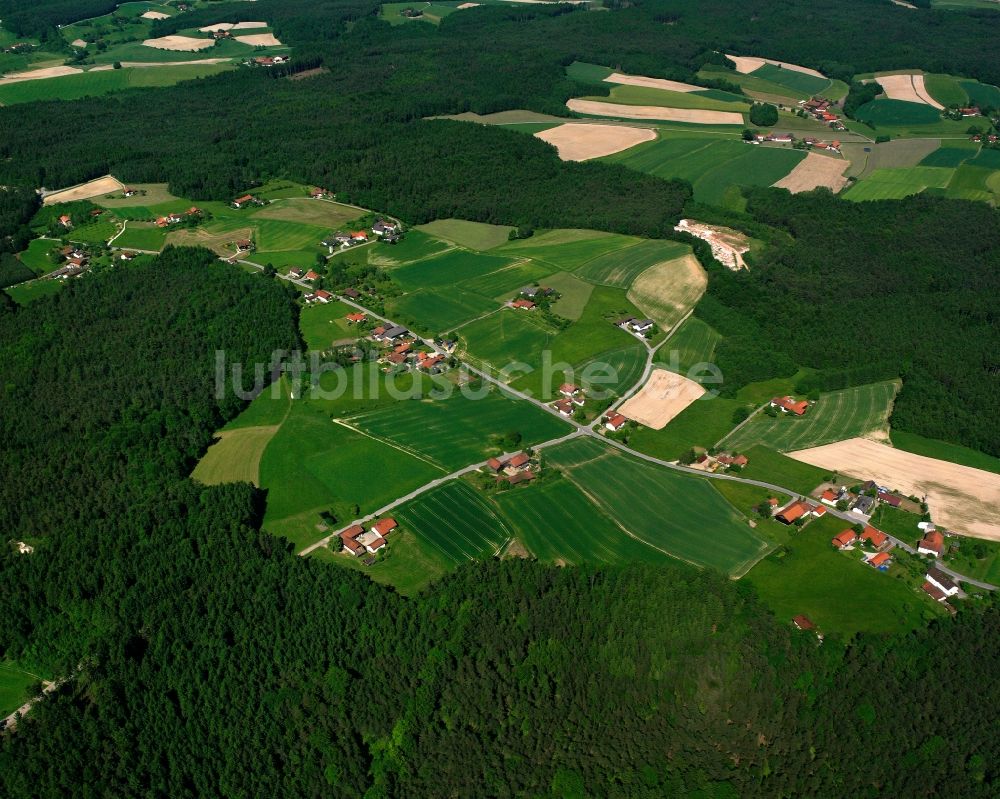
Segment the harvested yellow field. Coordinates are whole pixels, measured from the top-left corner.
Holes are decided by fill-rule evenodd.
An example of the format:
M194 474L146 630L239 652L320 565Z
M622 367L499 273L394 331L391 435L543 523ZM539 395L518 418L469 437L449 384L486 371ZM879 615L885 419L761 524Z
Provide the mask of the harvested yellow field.
M726 57L736 65L736 71L742 74L749 74L763 66L769 64L821 78L825 79L827 77L817 70L786 62L756 57L738 56L726 53Z
M933 520L949 530L971 536L1000 541L1000 475L899 450L882 443L862 438L854 438L823 446L787 453L792 458L837 472L855 475L919 498L925 497ZM919 536L914 529L914 540Z
M669 121L719 125L742 125L744 121L741 113L695 109L682 109L657 106L637 106L578 99L570 99L566 104L569 109L578 113L600 116L630 119Z
M663 330L671 328L694 306L703 295L707 285L707 276L694 254L689 254L652 266L641 273L628 290L627 298Z
M201 38L197 38L179 35L171 35L157 38L144 40L143 45L158 49L174 51L195 51L210 48L214 45L214 39Z
M887 97L892 99L929 105L940 110L945 108L930 96L926 89L923 74L897 74L878 77L874 78L883 88Z
M477 7L481 4L477 3L471 2L467 2L461 4L457 6L457 10L462 10Z
M155 20L167 19L170 15L160 12L150 10L145 12L141 16L141 18Z
M649 379L640 391L628 400L618 409L624 416L652 429L660 430L688 406L706 393L701 385L681 375L658 368L652 372Z
M78 74L82 74L83 70L78 68L66 66L54 66L28 71L8 74L0 77L0 85L4 84L72 75Z
M237 41L253 46L277 46L283 44L271 33L266 33L262 34L240 35L232 37Z
M615 72L603 80L610 83L629 85L688 93L698 91L704 91L705 87L698 86L672 80L630 75Z
M245 22L240 22L232 25L232 30L240 30L267 27L267 23L260 21L249 21Z
M536 137L555 146L562 161L581 161L613 154L627 149L643 142L654 140L657 136L654 130L644 128L614 125L579 123L568 123L536 133Z
M195 480L206 485L243 481L259 485L259 470L260 460L267 445L280 426L274 425L243 428L218 433L216 439L196 466L191 476Z
M234 23L225 22L220 22L199 28L199 31L204 33L213 32L220 30L224 30L228 31L234 27Z
M110 174L83 184L50 193L43 198L43 205L50 205L58 203L82 200L104 195L109 193L120 192L124 189L124 185Z
M773 184L774 187L787 189L793 193L808 191L821 186L829 188L835 193L842 189L847 182L844 172L850 167L851 163L846 160L823 155L816 152L809 152L804 160L798 163L785 177Z

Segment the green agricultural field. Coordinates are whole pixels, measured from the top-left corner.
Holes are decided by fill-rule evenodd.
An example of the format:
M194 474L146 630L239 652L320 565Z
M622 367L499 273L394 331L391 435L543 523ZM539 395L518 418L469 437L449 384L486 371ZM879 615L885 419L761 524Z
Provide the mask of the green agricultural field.
M605 160L660 177L685 179L693 184L697 201L718 205L731 186L769 186L789 173L794 166L806 156L804 152L788 148L753 146L745 144L737 138L706 137L693 138L662 138L657 141L641 144L622 153L610 156Z
M86 244L104 244L121 229L115 220L108 218L108 213L97 218L97 221L75 227L65 235L71 241Z
M588 84L598 84L605 85L604 80L612 74L613 70L607 67L583 62L574 62L566 68L566 73L567 77L579 83Z
M481 251L493 249L508 241L512 227L487 224L456 219L443 219L418 226L418 229L435 237L474 250Z
M550 345L556 334L555 330L535 321L535 317L526 312L504 309L498 313L470 323L462 327L459 334L468 352L476 359L499 370L512 361L523 361L534 360L541 351Z
M932 124L941 121L941 114L936 108L922 103L917 103L891 99L875 99L859 107L854 115L857 119L867 123L873 123L879 127L888 126L899 126Z
M981 83L973 80L964 80L959 82L960 87L964 90L971 103L984 107L996 108L1000 107L1000 88L994 85ZM995 4L991 7L996 8Z
M192 479L207 485L244 481L259 485L260 481L259 472L260 460L270 440L279 429L277 425L272 426L248 427L220 432L215 443L210 446L191 474Z
M574 272L577 276L589 282L628 289L641 273L655 264L662 263L678 257L690 251L690 246L679 242L663 240L643 240L631 246L591 259Z
M115 209L116 214L123 215L125 209L142 206L156 206L165 205L164 213L185 210L193 203L170 194L168 183L132 183L128 186L137 190L137 194L127 198L119 192L92 199L94 203L107 208ZM149 217L161 215L151 210L147 213Z
M920 166L956 168L968 160L973 158L977 155L977 150L964 147L948 146L937 149L920 161Z
M913 433L900 431L893 429L891 433L892 444L895 448L921 455L1000 474L1000 459L974 449L951 443L924 437Z
M924 81L925 88L931 97L944 106L964 106L968 101L968 95L957 78L946 74L924 74Z
M263 267L269 264L282 273L286 273L290 267L300 267L308 270L315 264L317 254L322 254L322 248L308 249L299 250L271 251L261 250L240 256L245 260L259 265ZM295 289L302 291L302 287L297 284L292 284Z
M766 551L766 545L731 506L704 479L686 476L665 468L648 464L589 438L580 438L545 451L546 463L563 469L567 476L611 517L641 541L681 560L738 575Z
M577 565L585 563L613 564L634 562L661 563L670 560L664 553L630 536L571 481L564 479L557 479L496 495L495 500L503 516L525 546L540 561L562 565Z
M445 400L411 400L346 418L344 423L419 458L433 463L450 472L501 453L496 438L515 432L522 436L520 447L526 447L567 434L571 428L558 417L529 403L515 399L497 389L489 389L481 398L467 397L457 393Z
M606 368L611 378L608 382L595 386L599 390L609 392L615 396L620 396L623 392L636 384L642 376L646 363L646 349L637 342L621 349L602 353L589 363L599 364ZM581 382L591 387L590 394L595 400L599 399L594 389L594 384L584 376Z
M235 68L230 64L204 64L200 65L176 65L167 67L127 68L86 72L78 75L71 75L0 85L0 103L7 105L46 100L72 100L84 97L105 95L131 88L175 85L179 82L217 74Z
M582 99L616 103L626 105L651 106L660 106L670 108L728 111L739 113L749 112L750 99L721 93L724 99L708 96L698 93L683 92L629 85L605 84L611 88L610 96L589 96Z
M238 416L225 425L222 432L269 426L279 426L287 416L291 405L290 389L288 381L283 378L280 383L267 386Z
M783 413L774 418L760 411L745 424L720 442L721 447L742 452L757 443L782 452L799 450L856 437L887 429L889 416L899 385L894 380L822 394L817 402L800 418Z
M955 171L945 190L945 196L956 199L965 199L989 202L993 197L989 187L989 182L996 173L987 168L966 163L958 167Z
M38 274L45 274L57 268L61 260L53 260L49 254L60 246L60 242L54 239L38 238L29 242L28 248L17 256L23 263Z
M251 214L252 218L274 220L320 226L327 233L359 218L364 213L357 208L329 201L309 198L289 198L276 200Z
M776 451L760 445L755 445L744 451L750 463L742 470L741 476L770 483L803 495L807 495L831 475L828 471L793 459ZM844 476L845 482L854 478Z
M863 178L879 169L886 169L918 166L925 157L938 149L941 143L941 139L930 138L898 139L876 144L868 141L842 143L844 157L851 161L851 167L847 170L848 177ZM959 146L955 140L949 142L949 146Z
M35 676L19 668L16 664L5 661L0 663L0 718L4 718L9 714L13 712L31 698L28 688L40 681Z
M573 270L590 261L603 255L637 244L642 240L634 237L589 230L559 229L536 234L530 238L511 242L497 249L497 254L528 258L550 266L555 270Z
M316 304L302 308L300 312L299 327L308 350L323 350L329 348L334 341L349 339L353 341L359 335L353 326L348 323L345 317L357 309L340 302L331 302L326 304Z
M817 95L824 96L826 91L831 85L831 81L828 79L767 63L748 74L752 77L757 78L782 87L792 92L796 97Z
M572 320L579 320L583 314L594 288L592 284L580 279L572 273L566 272L559 272L544 278L544 285L559 292L560 296L553 304L552 309L555 314L564 318Z
M393 514L397 521L433 548L455 566L474 559L492 557L514 534L490 503L466 483L459 481L451 481L429 491L396 509Z
M710 398L706 396L692 403L660 430L655 430L641 426L629 435L628 444L639 451L666 460L678 460L694 447L710 448L732 429L734 413L746 404L733 399L718 397Z
M262 251L269 250L281 251L294 250L305 250L317 246L318 242L322 240L329 231L328 227L252 216L247 223L255 227L255 238L258 249Z
M971 577L988 582L995 585L1000 585L1000 542L959 537L953 541L959 548L956 554L950 555L946 558L947 564L958 571Z
M551 267L538 264L532 261L513 262L502 269L477 277L462 281L459 285L461 289L500 301L505 301L514 297L520 288L537 283L550 284Z
M333 422L321 403L296 400L288 416L265 449L259 467L260 485L267 490L267 509L263 526L268 532L289 538L298 550L324 536L318 527L320 512L331 511L339 519L349 520L378 508L444 474L444 470L388 444Z
M157 227L154 223L128 222L124 232L113 241L114 247L129 248L158 252L164 248L168 230Z
M849 637L859 632L894 633L923 626L927 620L941 614L941 609L907 580L903 569L897 564L884 574L860 562L858 551L840 552L831 547L830 539L843 529L844 522L831 516L813 522L802 530L794 533L788 544L757 564L745 578L780 620L790 621L794 615L804 614L814 621L823 633Z
M26 305L32 302L58 293L64 283L60 281L52 280L37 280L10 287L4 291L19 305Z
M929 188L945 188L953 176L954 170L941 167L918 166L898 169L878 169L843 192L841 196L845 199L856 201L891 199L900 199L923 191Z
M707 276L692 252L671 260L656 264L637 277L626 295L647 317L655 321L662 330L669 330L681 320L695 305L704 293L707 283Z
M683 323L664 346L657 352L657 364L680 373L685 373L697 364L713 362L715 349L722 336L709 325L692 315Z
M514 261L507 258L457 249L396 268L392 274L393 280L406 291L421 289L450 288L460 282L470 280L505 269L513 265Z
M391 298L387 303L387 313L400 323L430 335L434 335L452 330L476 318L497 310L499 306L498 302L458 288L433 290L419 290L399 297Z
M418 230L412 230L407 232L401 241L394 245L379 245L373 248L367 248L369 263L384 267L390 267L399 266L445 252L451 245Z

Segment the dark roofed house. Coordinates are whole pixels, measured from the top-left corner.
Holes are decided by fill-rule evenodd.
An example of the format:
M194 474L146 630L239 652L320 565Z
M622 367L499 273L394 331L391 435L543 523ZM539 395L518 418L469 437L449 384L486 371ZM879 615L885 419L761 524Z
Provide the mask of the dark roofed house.
M925 576L926 580L941 591L947 597L953 596L959 592L960 588L948 574L936 567L932 567L926 572Z
M870 515L875 505L875 498L865 495L863 495L858 497L851 509L852 512L864 515Z
M879 491L877 497L879 501L897 508L901 505L902 498L897 495L883 491Z
M342 293L343 295L352 299L356 299L360 297L360 293L356 289L352 288L345 288Z
M407 328L399 325L395 325L386 329L383 335L384 339L392 340L408 334L409 332Z
M519 294L530 299L538 295L541 291L540 287L534 286L526 286L519 289Z
M529 469L522 472L520 472L509 477L508 481L511 486L516 485L522 482L527 482L535 479L536 475Z
M289 270L288 275L289 276L294 279L301 279L305 274L305 270L298 267L294 267Z

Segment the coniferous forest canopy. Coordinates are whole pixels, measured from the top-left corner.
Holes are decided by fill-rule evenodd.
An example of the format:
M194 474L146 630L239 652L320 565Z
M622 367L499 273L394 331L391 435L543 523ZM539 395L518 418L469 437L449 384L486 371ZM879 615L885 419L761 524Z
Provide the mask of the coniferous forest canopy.
M685 566L555 568L520 559L468 565L409 600L353 571L294 556L289 543L260 529L267 494L247 484L204 487L187 478L217 430L245 406L231 394L215 398L214 353L248 365L299 345L297 303L281 283L221 263L205 250L169 248L153 261L95 273L30 306L16 307L0 292L0 524L6 539L36 542L35 557L0 546L0 657L67 680L0 742L0 794L11 797L170 796L930 797L999 795L1000 608L990 599L907 635L817 639L771 614L749 585ZM415 222L447 217L542 227L586 227L665 238L691 202L691 186L600 163L564 163L540 140L501 129L424 117L523 108L565 116L564 101L585 91L564 76L576 59L686 81L723 50L786 59L847 79L857 72L915 66L1000 82L999 14L991 11L896 13L889 2L647 1L596 14L560 7L483 7L430 24L388 26L368 0L263 0L188 12L182 26L265 18L295 50L289 72L323 65L327 71L298 82L283 71L241 70L173 87L0 110L0 259L23 248L38 186L59 187L108 173L130 182L168 182L178 196L224 200L274 176L330 186L349 200ZM999 454L998 393L996 298L1000 273L1000 220L989 206L926 197L852 205L821 193L801 197L766 189L749 193L746 212L729 216L767 244L746 275L710 264L710 290L696 312L725 335L717 357L733 386L813 366L827 383L904 376L893 425ZM21 35L48 37L57 25L110 10L107 2L0 0L5 26ZM163 19L153 34L168 35L182 23Z

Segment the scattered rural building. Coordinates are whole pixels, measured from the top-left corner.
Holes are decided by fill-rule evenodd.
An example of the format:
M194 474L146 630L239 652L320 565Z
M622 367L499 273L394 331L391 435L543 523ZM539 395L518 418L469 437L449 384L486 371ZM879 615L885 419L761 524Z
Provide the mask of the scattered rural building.
M774 397L770 402L770 407L777 408L786 413L791 413L797 416L804 415L810 404L805 400L795 400L792 396Z
M874 568L881 571L887 571L890 565L891 565L892 557L888 552L879 552L867 559L868 564Z
M898 509L903 499L899 496L883 490L879 490L877 494L878 501L889 505Z
M716 460L721 464L725 466L732 466L745 467L749 462L747 457L742 454L721 453L716 456Z
M972 106L968 107L965 107L958 109L962 117L975 117L981 115L981 109L977 106Z
M409 335L409 330L405 327L397 325L384 329L384 330L380 337L381 340L390 341Z
M137 257L138 253L133 251L124 251L124 250L119 253L119 258L123 261L132 261Z
M810 514L815 510L815 506L813 506L803 500L795 500L788 505L776 514L775 518L782 523L787 525L792 524L797 520Z
M618 412L609 414L604 417L604 424L606 429L612 432L615 432L621 429L627 421L627 418Z
M306 273L304 269L298 267L294 267L289 270L288 275L290 277L297 280L303 278Z
M860 537L862 543L868 543L877 549L884 547L889 540L888 536L884 533L875 528L870 525L866 525Z
M347 288L342 291L343 295L351 299L357 299L360 297L360 293L356 289L352 288Z
M504 465L504 472L510 476L526 469L530 466L530 459L526 452L518 452L508 459Z
M828 488L822 492L819 498L824 503L834 507L841 497L841 492L836 491L832 488Z
M315 291L314 296L315 300L319 302L324 304L328 303L333 300L333 295L329 292L325 290L322 289Z
M359 556L365 552L365 547L361 544L357 540L360 535L364 534L365 530L361 525L353 525L340 534L344 549L354 555Z
M334 196L332 195L334 194L327 189L317 187L312 189L310 193L310 197L314 199L323 199Z
M258 204L258 200L253 194L246 194L233 200L231 204L234 208L239 209L246 207L250 205Z
M846 549L854 544L857 540L857 536L854 531L850 529L846 529L832 539L831 543L836 548L841 550Z
M866 516L871 514L876 502L875 498L867 495L860 495L855 501L850 510L854 513Z
M581 391L580 387L569 383L564 383L559 388L559 393L565 397L570 398L576 395Z
M61 215L58 220L61 225L67 229L72 228L72 220L70 216L66 215Z
M309 270L304 276L304 280L308 281L313 282L317 280L321 277L318 273L313 270Z
M792 618L792 622L798 630L809 631L814 630L816 627L815 623L805 615L800 614Z
M243 252L251 251L254 247L252 240L243 239L236 242L236 246L238 251Z
M944 556L944 538L943 534L935 529L929 529L918 543L917 553L932 556L936 558Z
M277 55L273 56L260 56L254 58L254 63L259 66L269 67L282 64L287 63L289 57L281 55Z
M417 355L418 367L419 368L434 374L441 372L441 368L440 364L445 360L444 356L439 354L431 354L422 352ZM404 353L395 353L401 355Z
M368 234L364 231L355 231L350 234L351 242L366 242L368 239Z
M361 312L358 312L349 314L345 317L348 324L356 324L364 322L367 318L366 314Z
M926 572L925 577L926 581L943 593L945 597L950 597L960 592L958 584L954 582L952 578L940 569L933 567Z
M372 232L377 236L382 237L393 234L397 231L397 226L395 223L389 222L379 219L372 225Z
M511 302L511 308L516 309L530 311L536 307L535 303L530 300L520 298Z
M507 482L512 486L525 482L529 482L535 479L536 475L529 469L515 474L507 478Z
M574 406L572 401L566 397L553 402L553 407L557 410L559 414L565 417L572 417L574 410Z
M382 537L386 536L398 526L397 522L392 517L387 517L378 521L372 526L372 530Z

